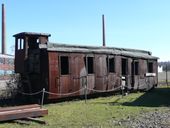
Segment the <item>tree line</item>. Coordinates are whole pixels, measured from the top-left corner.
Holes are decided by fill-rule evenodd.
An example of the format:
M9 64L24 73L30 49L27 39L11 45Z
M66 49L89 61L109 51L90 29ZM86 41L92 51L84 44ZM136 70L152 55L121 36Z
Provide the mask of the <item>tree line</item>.
M170 72L170 61L166 61L162 62L158 62L158 66L162 66L163 67L163 71L166 71L166 67L168 72L169 70Z

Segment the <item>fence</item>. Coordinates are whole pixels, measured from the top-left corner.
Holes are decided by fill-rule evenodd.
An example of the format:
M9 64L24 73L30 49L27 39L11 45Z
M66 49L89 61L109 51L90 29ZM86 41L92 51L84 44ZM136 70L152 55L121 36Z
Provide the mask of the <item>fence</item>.
M122 90L122 95L124 90L124 89L125 88L120 86L110 90L104 90L106 91L102 90L98 90L89 88L85 86L85 87L82 88L74 92L66 93L55 93L47 91L43 88L42 90L35 92L31 93L27 93L17 90L11 90L13 89L9 90L11 89L6 90L5 88L5 90L1 90L1 92L6 93L10 92L10 91L16 94L17 93L28 96L34 96L40 94L41 94L41 100L40 98L41 102L41 107L43 106L44 102L44 98L45 94L55 95L60 96L69 96L77 93L80 92L84 91L85 93L84 92L85 102L86 104L87 100L87 94L88 96L87 92L90 91L101 93L106 92L111 92L119 90Z
M166 72L159 72L158 75L158 83L161 85L167 85L165 84L169 85L170 83L170 71Z

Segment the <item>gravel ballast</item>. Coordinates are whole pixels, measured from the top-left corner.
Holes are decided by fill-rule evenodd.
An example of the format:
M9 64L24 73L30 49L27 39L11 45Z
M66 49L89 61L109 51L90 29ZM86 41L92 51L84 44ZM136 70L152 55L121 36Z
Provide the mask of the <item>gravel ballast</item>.
M143 113L142 112L139 116L135 117L130 117L130 116L125 119L122 119L118 121L114 121L114 124L117 125L122 126L120 127L135 128L170 128L170 109L163 111L156 110L151 112Z

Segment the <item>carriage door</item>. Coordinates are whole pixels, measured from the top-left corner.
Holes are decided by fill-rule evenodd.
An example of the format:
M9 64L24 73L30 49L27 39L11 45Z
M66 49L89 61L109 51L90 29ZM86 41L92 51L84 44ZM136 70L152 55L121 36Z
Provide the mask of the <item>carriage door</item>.
M108 80L107 77L108 79L107 72L107 68L106 55L97 55L95 56L96 62L95 60L96 64L95 62L96 74L95 72L96 76L96 78L95 82L96 80L95 89L98 90L103 90L103 91L107 90L108 86L107 88L108 84Z
M58 89L59 93L63 94L71 92L70 91L69 86L70 88L70 59L69 55L64 54L60 54L59 59L59 74L60 72L59 81L59 85Z
M83 84L80 84L80 80L81 82L83 78L83 80L86 79L86 73L84 67L84 62L83 55L79 54L72 54L71 57L71 83L70 88L69 88L71 92L76 92L78 93L76 93L71 96L81 95L82 92L77 92L79 90L84 87Z
M94 56L93 55L89 55L85 57L84 56L84 61L86 69L87 81L87 88L91 89L88 91L88 94L94 92L90 90L93 89L94 89L95 83L94 67Z
M133 89L137 89L138 88L139 76L139 62L137 60L133 60L131 64L131 85Z
M115 87L116 83L116 79L115 66L115 57L110 55L109 56L108 55L106 59L107 63L107 71L108 77L107 82L108 80L107 90L111 90Z
M49 60L49 91L55 93L59 93L59 65L58 67L59 62L58 58L59 58L57 53L53 52L49 52L48 54ZM59 97L56 95L49 95L49 99L54 99Z

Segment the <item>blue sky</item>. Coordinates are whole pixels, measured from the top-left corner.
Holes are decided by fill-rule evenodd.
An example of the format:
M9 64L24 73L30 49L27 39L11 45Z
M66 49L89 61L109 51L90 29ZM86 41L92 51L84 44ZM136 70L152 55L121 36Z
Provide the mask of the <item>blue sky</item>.
M148 50L152 52L154 56L160 57L160 61L163 60L170 60L170 0L0 0L1 2L5 4L6 12L6 24L8 53L11 53L11 48L14 44L14 38L11 36L17 33L25 31L30 32L43 32L51 34L50 40L51 42L73 44L88 45L101 46L102 42L102 24L101 19L102 14L106 15L105 16L106 30L106 45L108 46L130 48Z

